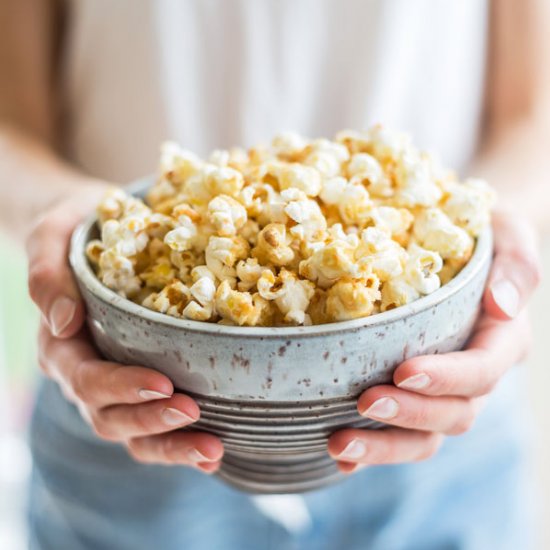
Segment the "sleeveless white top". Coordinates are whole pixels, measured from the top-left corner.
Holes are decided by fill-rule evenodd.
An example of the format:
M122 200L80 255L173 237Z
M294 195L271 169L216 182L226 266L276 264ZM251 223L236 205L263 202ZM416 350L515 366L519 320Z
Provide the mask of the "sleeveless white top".
M159 142L171 138L205 156L211 149L264 142L281 130L294 130L311 137L331 136L341 128L362 129L377 121L410 132L421 147L433 150L451 167L463 169L475 151L480 124L484 80L487 16L487 0L116 0L68 0L69 13L62 84L64 95L67 155L92 174L122 183L156 170Z

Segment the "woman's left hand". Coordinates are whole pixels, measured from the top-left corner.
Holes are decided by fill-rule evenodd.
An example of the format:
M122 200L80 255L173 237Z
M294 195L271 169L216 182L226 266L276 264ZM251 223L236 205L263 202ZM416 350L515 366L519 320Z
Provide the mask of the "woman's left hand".
M329 454L337 461L340 470L347 473L357 470L361 465L388 464L418 461L431 457L438 449L445 435L459 435L470 429L486 395L491 392L505 372L524 358L530 346L531 335L528 317L524 307L540 279L540 265L535 231L528 222L499 212L494 217L495 258L483 300L483 312L465 351L415 357L404 362L396 369L393 379L395 385L375 386L365 391L358 400L358 411L362 416L381 421L392 427L381 430L346 429L332 434L328 446Z

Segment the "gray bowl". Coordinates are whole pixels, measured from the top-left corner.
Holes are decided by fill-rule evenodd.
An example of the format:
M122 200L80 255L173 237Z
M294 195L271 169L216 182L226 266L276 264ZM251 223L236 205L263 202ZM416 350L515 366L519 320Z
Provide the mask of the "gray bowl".
M454 279L437 291L408 305L363 319L306 327L235 327L178 319L146 309L114 293L97 279L85 256L85 244L97 235L96 220L93 216L75 230L71 243L70 262L87 306L89 328L97 346L105 358L122 363L143 365L167 374L177 389L194 397L201 408L201 419L192 427L221 436L226 451L218 476L234 486L250 492L263 493L301 492L322 487L340 479L335 464L327 457L326 444L329 434L344 427L378 428L380 424L358 416L356 399L367 387L391 382L393 371L403 360L420 354L448 352L462 348L469 336L476 318L492 255L492 236L489 229L479 237L472 259ZM152 183L150 178L132 186L138 196Z

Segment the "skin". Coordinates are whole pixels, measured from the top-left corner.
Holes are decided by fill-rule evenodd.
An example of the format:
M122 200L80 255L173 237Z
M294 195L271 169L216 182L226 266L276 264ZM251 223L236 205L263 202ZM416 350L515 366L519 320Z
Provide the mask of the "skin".
M175 432L174 428L192 425L201 414L194 400L175 392L169 379L155 371L138 366L124 366L101 360L94 351L84 327L84 308L67 263L68 240L73 229L102 194L106 184L76 170L58 156L52 75L55 64L52 29L58 15L58 3L39 0L0 2L0 181L18 185L0 185L0 221L16 238L25 233L29 267L29 292L42 314L39 338L39 363L44 373L56 381L67 398L74 403L99 437L122 443L137 462L188 465L210 474L219 467L224 448L217 438L201 432ZM505 372L523 358L529 347L530 333L525 306L540 277L540 272L535 230L527 218L542 227L547 223L548 192L544 181L550 167L542 146L548 142L548 83L542 80L548 61L549 16L542 0L529 0L518 4L515 0L498 0L492 8L489 78L483 140L471 173L487 177L500 190L501 204L494 218L496 245L494 263L483 301L483 311L467 350L406 360L395 372L394 385L378 386L365 391L358 400L358 411L365 416L383 420L392 427L382 431L342 430L329 439L328 452L348 474L366 465L411 462L428 458L436 452L445 436L463 434L472 426L484 400ZM382 418L373 405L380 400L392 418ZM413 376L417 387L405 386Z

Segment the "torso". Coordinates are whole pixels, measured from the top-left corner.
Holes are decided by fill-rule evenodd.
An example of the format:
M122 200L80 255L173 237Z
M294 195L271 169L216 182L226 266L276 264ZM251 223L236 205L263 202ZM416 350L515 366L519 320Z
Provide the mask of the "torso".
M265 0L261 2L242 0L190 0L182 3L165 0L69 0L70 13L64 77L67 155L96 176L123 182L155 170L160 142L172 138L202 155L215 148L264 142L280 130L295 130L312 137L333 135L339 128L363 128L376 121L409 131L420 146L438 151L445 162L460 169L465 166L476 148L483 92L487 15L487 2L479 0L366 0Z

